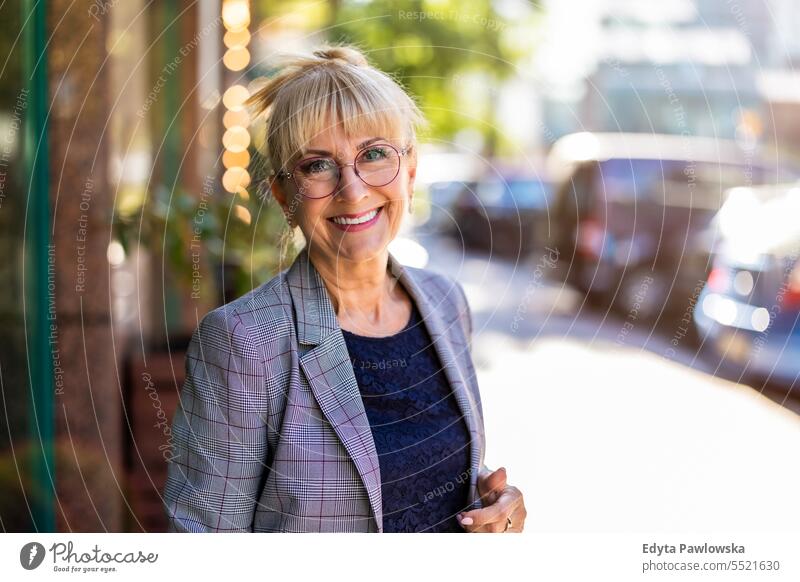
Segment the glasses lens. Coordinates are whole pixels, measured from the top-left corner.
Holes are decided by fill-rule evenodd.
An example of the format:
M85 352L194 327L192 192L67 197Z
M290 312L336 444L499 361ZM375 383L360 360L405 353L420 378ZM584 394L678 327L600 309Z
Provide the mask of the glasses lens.
M294 170L295 179L300 190L304 195L311 197L324 197L329 195L336 186L338 179L338 168L334 160L330 158L314 158L300 162Z
M355 161L355 167L358 174L365 183L372 186L383 186L391 182L396 176L399 170L400 164L400 158L398 152L393 148L387 145L375 145L363 150Z

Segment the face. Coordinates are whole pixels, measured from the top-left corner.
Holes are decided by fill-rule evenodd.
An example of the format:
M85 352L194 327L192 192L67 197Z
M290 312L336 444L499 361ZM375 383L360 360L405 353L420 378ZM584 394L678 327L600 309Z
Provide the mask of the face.
M379 256L398 233L412 194L416 172L416 149L400 157L400 169L393 181L381 186L370 186L357 176L353 165L340 168L339 186L331 185L332 195L315 200L301 195L294 180L285 178L274 180L272 190L275 197L296 225L300 227L312 252L318 257L333 264L342 259L358 262ZM288 169L295 168L298 163L302 172L309 174L322 172L326 168L324 161L311 159L329 155L337 164L352 164L359 153L360 174L371 183L379 183L383 181L371 179L371 170L389 150L380 148L380 144L392 144L399 150L410 144L392 142L378 135L365 135L347 139L340 130L333 128L318 135L306 147L302 155L294 160Z

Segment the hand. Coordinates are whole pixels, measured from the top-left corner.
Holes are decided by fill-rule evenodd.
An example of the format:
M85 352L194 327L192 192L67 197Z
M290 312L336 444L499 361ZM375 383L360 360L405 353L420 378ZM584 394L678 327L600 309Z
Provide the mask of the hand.
M502 467L494 471L482 471L479 475L477 485L483 508L460 513L458 519L464 529L471 533L485 532L490 533L509 533L522 531L527 513L524 504L523 495L519 489L506 483L506 468ZM511 517L512 525L506 531L507 517Z

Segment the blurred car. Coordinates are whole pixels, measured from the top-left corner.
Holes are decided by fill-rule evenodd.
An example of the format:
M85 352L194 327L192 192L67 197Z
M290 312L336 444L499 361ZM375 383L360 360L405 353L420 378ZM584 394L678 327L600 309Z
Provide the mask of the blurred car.
M696 288L704 282L710 266L710 244L706 235L708 225L721 206L724 189L741 184L760 184L768 180L785 179L793 173L779 171L739 148L735 142L684 136L641 134L603 134L582 133L566 136L555 143L548 158L548 172L558 181L553 210L554 236L549 243L560 251L562 273L565 279L604 306L612 304L622 311L635 310L638 317L651 318L666 310L684 310Z
M693 316L705 346L725 362L746 373L792 385L800 374L800 182L788 185L753 188L736 188L729 191L712 227L720 234L720 243L714 255L713 268L698 300Z
M465 183L461 181L438 181L430 184L427 189L428 216L420 226L421 231L442 233L451 232L454 226L453 205L456 200L465 187Z
M552 190L550 184L535 178L514 176L507 178L497 177L466 183L453 205L454 227L450 234L462 238L466 247L508 257L516 257L530 253L544 238L544 233L547 226L547 214Z

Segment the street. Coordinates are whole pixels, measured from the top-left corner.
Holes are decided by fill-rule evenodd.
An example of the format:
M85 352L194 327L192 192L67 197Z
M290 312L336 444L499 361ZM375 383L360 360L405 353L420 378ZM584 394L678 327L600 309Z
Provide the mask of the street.
M516 266L507 260L463 252L456 242L431 235L416 237L429 253L428 268L454 276L465 286L474 319L473 355L479 377L487 432L487 466L507 468L509 481L524 492L528 511L527 532L607 532L707 530L795 530L800 517L800 508L793 500L800 486L800 466L795 462L800 445L800 416L750 387L721 378L697 354L696 348L666 321L657 328L634 321L626 327L624 317L587 310L582 295L548 278L555 256L547 250Z

